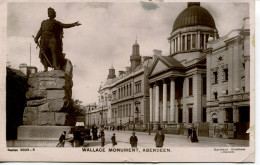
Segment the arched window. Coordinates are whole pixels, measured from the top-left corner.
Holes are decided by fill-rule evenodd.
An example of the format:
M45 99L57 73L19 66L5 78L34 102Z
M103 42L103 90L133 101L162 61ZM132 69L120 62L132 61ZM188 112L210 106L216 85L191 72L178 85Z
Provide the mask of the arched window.
M218 123L218 117L216 113L213 113L212 116L212 122L214 123Z

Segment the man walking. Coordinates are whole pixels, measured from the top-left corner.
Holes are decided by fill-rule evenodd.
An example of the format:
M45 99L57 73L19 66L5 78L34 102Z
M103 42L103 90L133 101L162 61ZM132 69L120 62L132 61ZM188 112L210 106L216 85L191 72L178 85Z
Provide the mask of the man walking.
M135 147L136 149L137 145L138 139L135 135L135 132L133 132L131 138L130 136L130 141L131 147Z
M112 143L113 148L116 144L117 145L115 133L113 133L113 136L111 137Z
M158 133L156 133L156 135L154 139L156 144L156 147L163 147L164 139L165 141L165 136L162 132L162 129L160 128Z

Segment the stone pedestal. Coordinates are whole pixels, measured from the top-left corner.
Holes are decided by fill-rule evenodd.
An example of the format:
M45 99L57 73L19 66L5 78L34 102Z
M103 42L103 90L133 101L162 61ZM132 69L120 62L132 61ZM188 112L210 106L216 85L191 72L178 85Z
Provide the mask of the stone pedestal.
M70 120L74 117L71 113L70 108L72 92L72 85L73 87L72 77L67 74L63 71L59 70L54 70L47 72L40 72L30 75L28 82L29 87L26 94L27 102L27 106L24 111L23 118L23 125L49 125L53 126L56 125L65 126L71 125L73 120Z
M18 129L17 140L58 140L60 136L65 130L68 135L69 132L72 128L72 126L19 126Z

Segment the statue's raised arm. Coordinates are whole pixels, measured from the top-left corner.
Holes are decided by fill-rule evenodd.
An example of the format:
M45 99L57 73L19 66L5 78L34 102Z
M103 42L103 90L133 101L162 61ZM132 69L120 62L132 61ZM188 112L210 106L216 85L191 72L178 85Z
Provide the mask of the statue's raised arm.
M39 56L43 65L44 65L44 71L48 71L48 67L52 67L56 70L60 70L64 64L65 62L64 55L62 51L63 50L62 46L63 46L62 42L63 34L63 28L69 28L81 25L82 24L78 21L70 24L65 24L55 20L56 14L55 10L52 8L48 8L48 15L49 19L45 20L42 21L41 26L35 38L34 39L35 43L39 44L40 48L40 51ZM40 43L38 43L39 38L41 39Z
M80 26L81 24L80 25L79 21L76 22L71 24L67 24L61 23L61 27L64 28L70 28L76 26Z

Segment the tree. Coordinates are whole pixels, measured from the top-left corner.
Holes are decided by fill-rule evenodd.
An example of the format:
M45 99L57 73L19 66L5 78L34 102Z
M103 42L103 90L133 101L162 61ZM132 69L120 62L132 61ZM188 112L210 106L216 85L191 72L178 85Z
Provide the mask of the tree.
M82 101L81 101L77 99L75 101L72 97L72 109L75 114L75 116L84 116L85 114L83 107L81 104L82 104Z

